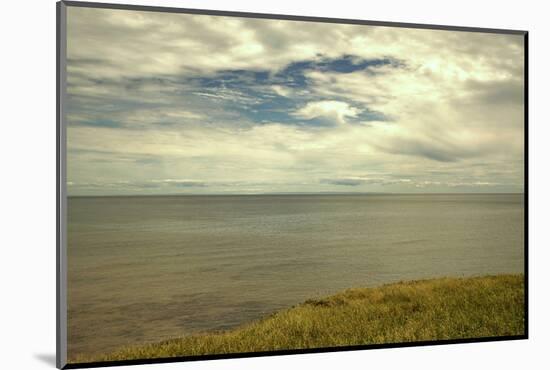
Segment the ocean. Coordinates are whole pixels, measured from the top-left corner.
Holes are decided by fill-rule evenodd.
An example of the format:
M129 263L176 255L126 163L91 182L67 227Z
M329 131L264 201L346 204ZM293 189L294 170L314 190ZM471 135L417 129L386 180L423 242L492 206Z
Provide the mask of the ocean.
M68 203L68 346L69 356L94 354L111 351L120 346L153 342L196 333L228 329L318 296L328 295L347 288L373 286L396 281L447 276L464 276L524 272L524 211L523 194L426 194L298 195L236 195L101 197L70 197Z

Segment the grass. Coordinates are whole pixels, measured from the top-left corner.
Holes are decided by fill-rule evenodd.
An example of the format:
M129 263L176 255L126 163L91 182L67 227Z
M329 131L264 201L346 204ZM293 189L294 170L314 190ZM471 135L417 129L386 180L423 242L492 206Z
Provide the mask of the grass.
M314 348L437 340L524 335L524 275L498 275L472 278L445 278L395 283L375 288L357 288L347 290L335 295L319 299L310 299L299 305L229 331L189 336L157 343L123 348L109 354L90 357L79 357L72 359L71 363L203 355Z

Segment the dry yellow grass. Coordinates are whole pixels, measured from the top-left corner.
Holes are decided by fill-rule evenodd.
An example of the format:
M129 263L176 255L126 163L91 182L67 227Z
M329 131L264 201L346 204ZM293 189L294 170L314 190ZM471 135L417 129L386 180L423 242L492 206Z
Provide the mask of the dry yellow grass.
M92 357L79 357L71 359L71 363L208 355L280 350L316 348L389 343L520 335L524 335L524 275L499 275L473 278L446 278L396 283L374 288L364 288L350 289L326 298L308 300L302 304L230 331L184 337L153 344L123 348L108 354Z

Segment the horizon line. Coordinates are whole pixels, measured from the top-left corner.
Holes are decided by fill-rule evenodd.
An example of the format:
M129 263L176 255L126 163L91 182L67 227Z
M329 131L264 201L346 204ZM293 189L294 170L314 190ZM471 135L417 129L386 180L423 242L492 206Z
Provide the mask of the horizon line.
M66 195L69 198L102 197L159 197L182 196L251 196L302 195L500 195L512 195L510 194L525 195L524 191L520 192L277 192L255 193L175 193L153 194L110 194Z

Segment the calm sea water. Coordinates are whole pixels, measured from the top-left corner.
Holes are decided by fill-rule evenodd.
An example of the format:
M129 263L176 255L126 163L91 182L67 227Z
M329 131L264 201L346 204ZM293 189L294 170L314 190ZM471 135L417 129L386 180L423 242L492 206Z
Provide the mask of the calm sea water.
M101 197L69 198L68 255L69 355L103 352L123 345L151 342L198 332L230 328L316 296L330 294L349 287L370 286L401 280L434 277L523 272L524 211L523 194L431 195L272 195L224 196Z

